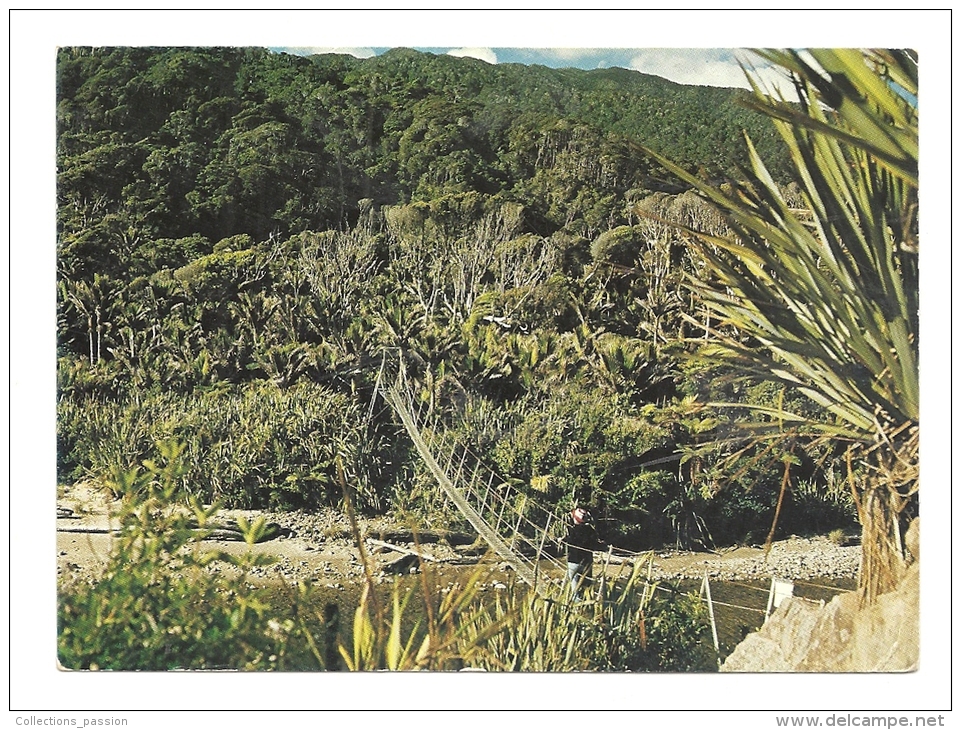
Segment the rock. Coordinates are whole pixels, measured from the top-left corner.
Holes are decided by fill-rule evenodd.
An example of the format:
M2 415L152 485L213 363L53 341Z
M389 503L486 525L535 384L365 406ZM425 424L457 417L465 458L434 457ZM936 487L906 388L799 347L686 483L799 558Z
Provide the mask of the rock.
M753 672L757 671L776 672L796 671L795 666L803 657L803 653L810 641L813 629L817 622L817 605L797 599L789 598L784 601L774 614L760 630L747 636L727 658L721 668L722 672Z
M872 605L862 607L859 594L852 592L839 595L826 604L791 598L784 601L759 631L746 637L735 649L720 668L724 672L896 672L912 671L917 668L919 651L920 564L916 558L907 568L896 589L878 597ZM917 559L919 522L915 519L905 540L906 547Z
M483 555L488 552L489 548L485 543L473 543L466 545L454 545L454 550L459 554L475 557Z
M391 574L398 574L411 571L416 572L417 566L417 557L413 555L403 555L384 566L384 572Z

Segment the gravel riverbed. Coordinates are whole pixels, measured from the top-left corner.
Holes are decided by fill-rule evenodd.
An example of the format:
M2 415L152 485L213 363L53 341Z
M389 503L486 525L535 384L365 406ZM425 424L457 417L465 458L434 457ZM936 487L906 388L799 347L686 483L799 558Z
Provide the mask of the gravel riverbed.
M614 551L621 559L608 570L623 570L623 562L653 560L652 577L659 580L701 579L706 573L712 580L731 581L769 579L773 577L794 580L830 579L841 580L857 578L861 551L859 545L840 546L824 537L793 537L775 542L767 554L761 546L733 546L712 552L663 550L629 555ZM275 529L278 536L249 548L245 543L228 539L204 540L204 544L230 552L242 552L250 549L273 557L273 563L257 570L252 578L263 580L309 581L335 587L363 579L363 563L347 514L329 508L312 512L272 512L222 511L217 521L228 523L240 516L251 519L262 515ZM508 571L499 558L491 555L470 534L454 534L383 518L357 518L357 530L364 538L364 551L373 573L380 581L417 567L410 551L420 552L434 568L452 570L480 562L489 562L495 570ZM58 501L57 535L58 573L62 578L93 578L106 561L111 548L111 530L116 527L110 515L116 512L109 503L94 495L76 491L64 493ZM604 555L598 555L596 565L605 563Z
M774 577L799 580L810 580L815 578L852 579L857 577L860 565L861 549L859 545L840 546L822 536L805 538L794 536L775 542L768 553L760 546L736 546L713 553L685 553L657 552L654 557L654 576L662 579L701 578L706 573L711 579L732 581L769 578Z

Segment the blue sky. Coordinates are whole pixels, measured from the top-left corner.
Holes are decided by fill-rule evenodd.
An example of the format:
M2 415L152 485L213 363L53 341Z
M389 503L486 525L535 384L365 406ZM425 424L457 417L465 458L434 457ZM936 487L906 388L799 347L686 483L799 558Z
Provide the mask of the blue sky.
M733 49L694 48L690 49L638 48L509 48L487 47L419 47L416 49L437 54L474 57L490 63L510 63L539 64L553 68L571 67L588 70L600 68L619 67L659 76L679 83L728 87L748 87L738 59L757 61L749 52ZM387 47L328 48L322 47L276 47L271 50L302 55L333 52L347 53L363 59L386 52ZM775 82L777 77L768 70L761 69L760 73L766 81Z

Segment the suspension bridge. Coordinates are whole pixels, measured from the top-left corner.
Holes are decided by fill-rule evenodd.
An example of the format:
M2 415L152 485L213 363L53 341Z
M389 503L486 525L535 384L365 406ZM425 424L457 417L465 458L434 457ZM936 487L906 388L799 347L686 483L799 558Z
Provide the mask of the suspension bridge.
M430 401L418 397L401 352L397 350L397 356L392 363L392 373L387 372L388 357L385 353L376 387L401 422L421 458L446 496L480 536L500 558L511 566L521 580L542 595L547 595L553 579L566 573L566 559L553 548L562 544L565 520L536 497L536 490L526 488L499 475L465 444L458 441L443 424L439 409L433 408ZM769 590L749 585L743 588L768 593L769 599L767 609L713 601L706 572L699 594L708 607L715 648L719 650L714 606L757 613L766 618L779 600L778 590L783 590L784 582L773 579ZM642 581L645 588L669 590L657 584Z
M501 559L510 565L522 581L543 594L545 587L545 570L563 573L567 565L550 550L557 542L551 530L560 530L564 520L516 484L500 476L466 445L460 442L441 426L439 411L417 397L402 356L398 353L394 373L388 375L383 365L377 382L380 391L401 422L421 458L444 493L479 535Z

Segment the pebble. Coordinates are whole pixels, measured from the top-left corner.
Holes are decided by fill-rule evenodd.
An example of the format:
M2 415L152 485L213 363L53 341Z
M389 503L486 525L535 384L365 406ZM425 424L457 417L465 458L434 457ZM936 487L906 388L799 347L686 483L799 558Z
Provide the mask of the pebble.
M719 550L719 554L707 556L662 548L656 552L652 577L658 580L702 579L706 570L713 580L733 581L782 577L804 580L817 577L856 578L859 570L861 550L859 545L839 546L822 537L806 538L793 536L774 544L766 558L761 554L745 557L734 557L735 547ZM291 579L322 573L327 580L338 578L350 581L363 575L347 515L331 508L323 508L315 512L280 512L263 513L264 518L283 527L318 558L325 553L346 558L347 564L341 568L329 561L313 561L313 567L306 561L281 558L273 570ZM359 527L363 534L375 534L379 529L387 533L399 526L387 518L361 518ZM429 545L429 552L441 560L461 556L460 552L441 542ZM666 571L662 562L687 555L692 559L685 566ZM514 570L507 561L499 561L495 566L503 573ZM494 582L489 588L500 590L504 582ZM342 584L334 583L330 586L343 590ZM380 551L371 550L371 558Z
M699 571L685 570L671 572L656 564L652 575L657 579L701 579L706 571L712 579L730 581L774 577L788 577L800 580L807 580L819 577L856 578L859 570L861 552L860 545L840 547L823 538L793 538L775 543L766 557L724 558L707 559L700 564L704 567Z

